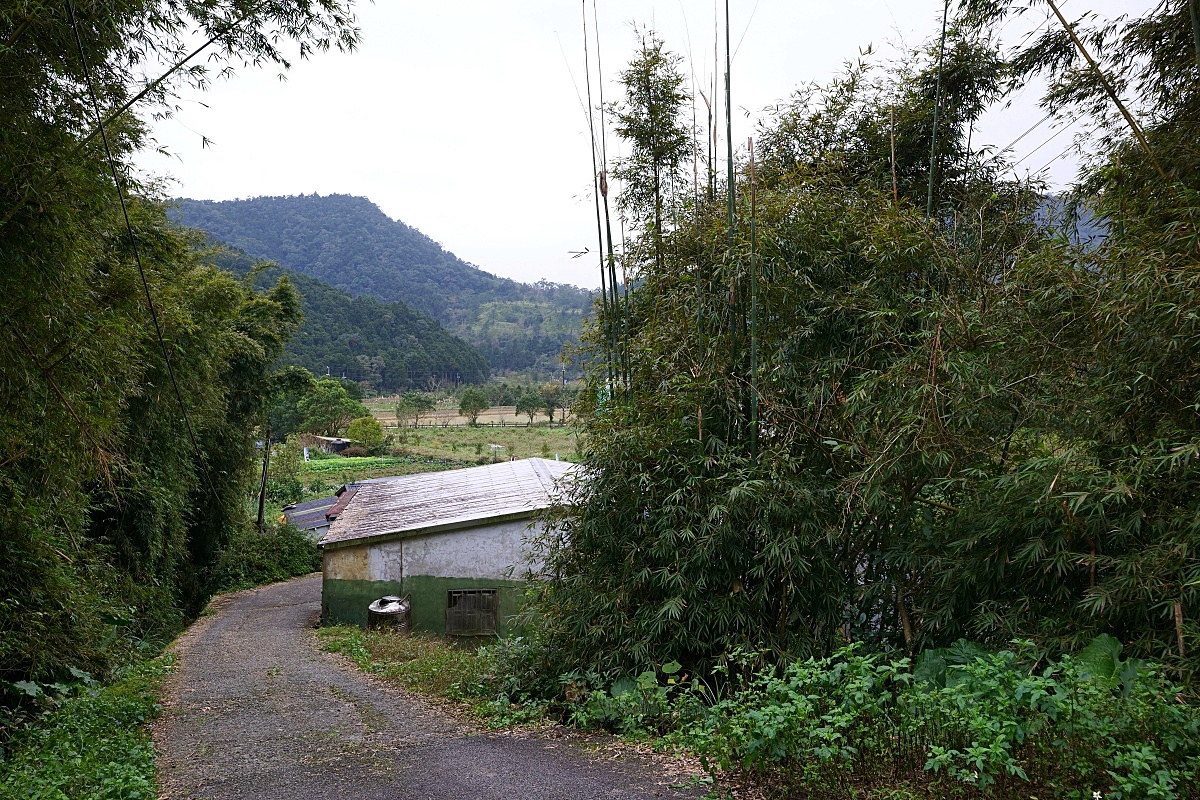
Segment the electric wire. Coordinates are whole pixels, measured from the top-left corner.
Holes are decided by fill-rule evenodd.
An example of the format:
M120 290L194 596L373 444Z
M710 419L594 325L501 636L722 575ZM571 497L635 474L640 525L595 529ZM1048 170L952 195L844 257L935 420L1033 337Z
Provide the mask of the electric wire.
M213 499L221 506L222 499L215 489L192 425L163 336L160 322L148 283L137 243L137 239L132 227L127 205L107 133L79 31L73 1L65 0L71 23L92 105L97 118L99 135L103 144L134 257L156 336L181 413L201 471L204 475Z
M1035 148L1027 153L1021 158L1009 166L1014 168L1021 164L1063 133L1071 128L1078 120L1073 119L1057 131Z

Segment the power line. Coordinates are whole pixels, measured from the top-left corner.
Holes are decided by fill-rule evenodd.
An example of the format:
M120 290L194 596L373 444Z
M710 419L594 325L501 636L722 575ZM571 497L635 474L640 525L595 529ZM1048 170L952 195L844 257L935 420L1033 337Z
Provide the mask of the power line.
M66 4L70 17L73 31L90 97L98 121L98 131L104 147L137 267L158 343L184 420L186 429L196 454L198 463L214 499L219 505L223 502L216 491L194 432L177 380L162 333L161 326L146 277L137 242L131 223L126 202L90 72L78 28L73 0L67 0Z
M1014 168L1025 161L1067 130L1078 120L1072 120L1062 127L1039 145L1010 166Z

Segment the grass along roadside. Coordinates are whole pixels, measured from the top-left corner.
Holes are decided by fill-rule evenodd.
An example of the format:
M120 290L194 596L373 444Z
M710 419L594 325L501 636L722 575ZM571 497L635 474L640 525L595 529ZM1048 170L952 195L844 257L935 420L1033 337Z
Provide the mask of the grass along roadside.
M120 798L124 800L153 800L156 796L154 748L147 725L161 713L157 695L163 677L173 669L174 657L165 655L134 667L107 686L86 688L76 696L65 699L26 730L11 739L4 760L0 762L0 800L60 800L64 798Z
M1023 641L1010 650L990 652L965 642L925 653L919 662L866 653L854 643L825 658L797 660L756 670L757 653L736 651L721 672L730 683L717 694L709 684L687 676L678 662L667 662L638 674L607 680L596 674L535 675L521 667L539 661L525 640L509 639L478 649L461 648L440 638L332 627L320 632L326 650L347 654L361 668L399 686L458 702L493 729L524 723L562 722L577 729L611 732L659 751L697 756L708 775L693 777L719 792L797 798L892 800L947 800L979 796L1003 800L1035 798L1195 800L1200 794L1200 709L1153 664L1121 658L1121 644L1103 634L1078 654L1048 658Z
M344 654L361 669L397 686L438 699L452 701L492 729L546 721L541 704L516 705L498 701L494 689L494 661L488 649L453 643L441 637L418 633L406 636L387 631L366 631L354 626L332 626L319 629L318 634L323 651Z

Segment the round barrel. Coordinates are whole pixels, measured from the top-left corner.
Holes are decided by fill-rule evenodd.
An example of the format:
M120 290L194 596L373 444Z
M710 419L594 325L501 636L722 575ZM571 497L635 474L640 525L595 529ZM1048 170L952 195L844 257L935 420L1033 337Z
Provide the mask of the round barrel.
M368 609L368 630L387 629L407 632L410 627L410 620L411 604L409 599L396 596L385 596L372 602Z

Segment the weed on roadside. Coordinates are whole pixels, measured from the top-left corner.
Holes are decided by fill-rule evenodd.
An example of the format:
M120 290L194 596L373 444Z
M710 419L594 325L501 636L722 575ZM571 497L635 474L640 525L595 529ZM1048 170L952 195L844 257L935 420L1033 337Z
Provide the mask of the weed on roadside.
M59 800L63 798L120 798L124 800L152 800L156 797L154 749L147 726L161 711L156 694L162 679L173 668L174 658L168 655L137 665L108 686L84 688L77 696L67 698L10 741L6 759L0 762L0 800Z

